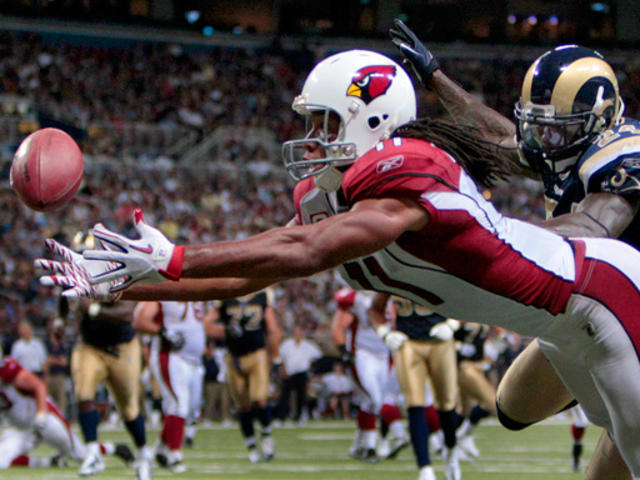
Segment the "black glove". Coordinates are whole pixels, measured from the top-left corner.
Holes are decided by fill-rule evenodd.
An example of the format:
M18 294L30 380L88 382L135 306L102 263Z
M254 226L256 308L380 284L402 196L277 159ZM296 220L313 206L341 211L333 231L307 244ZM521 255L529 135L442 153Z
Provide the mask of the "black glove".
M338 348L340 360L345 366L352 366L354 362L354 353L350 352L347 350L345 345L339 345Z
M183 348L186 342L183 332L174 330L168 330L163 327L158 333L162 339L163 343L168 346L169 350L174 351L179 350Z
M394 19L394 26L389 30L389 34L393 43L400 51L404 55L403 64L410 67L423 87L427 87L426 83L432 75L435 70L441 69L439 63L433 55L409 28L400 19Z

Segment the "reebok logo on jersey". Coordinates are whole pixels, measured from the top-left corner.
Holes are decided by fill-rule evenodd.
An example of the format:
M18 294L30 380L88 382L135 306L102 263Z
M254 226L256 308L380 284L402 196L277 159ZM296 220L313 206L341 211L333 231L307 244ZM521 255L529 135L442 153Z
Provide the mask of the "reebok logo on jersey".
M376 169L376 173L384 173L390 170L398 168L402 166L404 162L404 156L401 155L382 160L377 164Z

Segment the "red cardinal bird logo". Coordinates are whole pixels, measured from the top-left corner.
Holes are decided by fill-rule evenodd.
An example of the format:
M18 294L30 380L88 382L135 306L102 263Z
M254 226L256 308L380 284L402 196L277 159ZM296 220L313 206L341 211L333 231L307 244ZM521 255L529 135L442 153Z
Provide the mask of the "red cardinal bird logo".
M359 69L352 78L352 82L349 86L346 92L347 96L354 96L359 98L364 101L367 105L376 98L386 93L392 82L396 74L396 66L383 65L381 66L369 66Z

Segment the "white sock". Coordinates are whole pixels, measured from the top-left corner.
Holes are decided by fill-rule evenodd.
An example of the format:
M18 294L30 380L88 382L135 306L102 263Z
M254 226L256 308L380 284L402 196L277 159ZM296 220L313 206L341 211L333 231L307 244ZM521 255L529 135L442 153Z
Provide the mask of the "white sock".
M389 426L389 430L393 438L403 438L407 437L406 429L403 421L399 419L392 422Z

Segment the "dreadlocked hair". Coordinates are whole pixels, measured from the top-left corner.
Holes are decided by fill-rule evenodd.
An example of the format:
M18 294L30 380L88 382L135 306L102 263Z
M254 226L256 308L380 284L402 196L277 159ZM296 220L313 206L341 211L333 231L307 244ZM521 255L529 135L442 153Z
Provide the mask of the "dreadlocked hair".
M480 130L475 126L468 124L464 125L443 119L434 119L425 117L408 123L401 126L392 133L392 137L414 138L430 142L453 156L461 166L476 182L480 186L487 188L492 187L498 180L503 180L519 171L518 167L511 162L505 153L507 149L482 138Z

